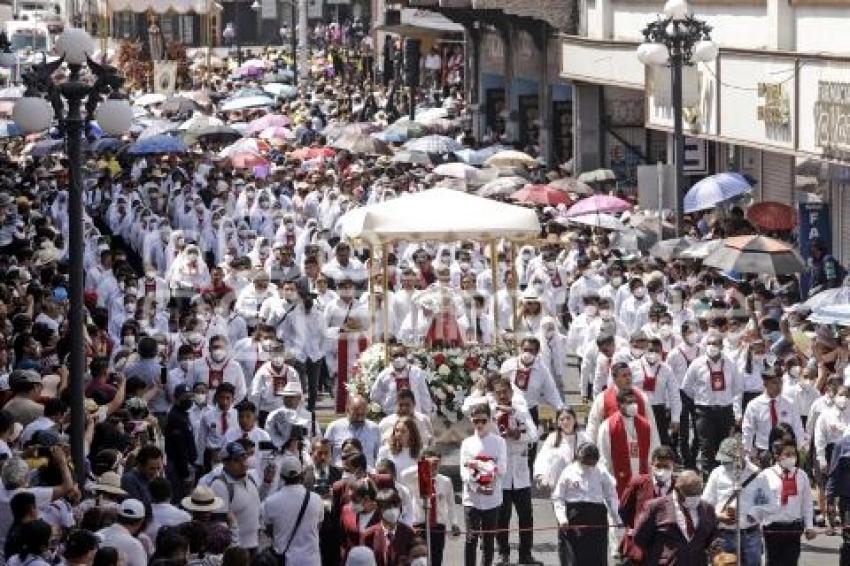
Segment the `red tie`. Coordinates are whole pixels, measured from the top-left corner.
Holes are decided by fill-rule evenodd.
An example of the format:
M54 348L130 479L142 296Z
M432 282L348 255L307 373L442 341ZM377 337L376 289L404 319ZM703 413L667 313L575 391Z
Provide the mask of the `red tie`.
M778 422L778 416L776 408L776 400L771 398L770 403L770 411L771 427L773 428L777 426Z
M695 528L694 523L689 510L683 507L682 509L686 525L687 537L689 539L693 538L695 532Z
M223 435L227 432L228 426L227 414L226 412L222 412L221 419L221 423L222 435Z

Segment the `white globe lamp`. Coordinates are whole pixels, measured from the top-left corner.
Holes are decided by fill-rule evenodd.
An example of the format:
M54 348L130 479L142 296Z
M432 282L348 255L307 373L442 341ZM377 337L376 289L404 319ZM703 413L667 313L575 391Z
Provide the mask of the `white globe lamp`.
M65 61L71 64L77 64L81 65L86 62L88 55L94 52L94 45L91 37L85 30L78 28L69 28L60 35L56 42L56 49L58 54L65 57Z
M114 136L120 136L127 132L132 124L133 114L132 108L127 100L117 98L104 100L97 109L95 115L98 124L103 131Z
M686 0L667 0L662 11L666 16L675 20L684 20L689 14L690 10Z
M718 54L719 50L718 46L713 41L707 40L701 40L694 46L692 56L693 60L699 62L709 62L715 60Z
M637 54L640 61L646 65L661 66L666 65L669 60L669 53L666 47L663 44L650 42L641 44L638 48Z
M25 134L29 134L44 131L50 127L54 114L52 106L44 99L39 97L31 97L27 96L18 100L13 107L12 118L15 123Z

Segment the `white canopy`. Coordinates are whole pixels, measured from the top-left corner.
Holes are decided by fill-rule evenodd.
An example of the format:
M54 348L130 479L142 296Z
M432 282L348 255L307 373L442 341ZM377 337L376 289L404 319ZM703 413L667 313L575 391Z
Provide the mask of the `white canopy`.
M206 0L109 0L109 9L114 12L125 11L132 11L138 13L142 13L150 11L159 14L163 14L172 11L180 14L184 14L192 12L198 14L206 14L212 4Z
M536 238L540 232L540 225L534 210L448 189L434 188L421 192L407 195L381 203L355 209L342 216L342 237L366 242L377 245L399 240L416 241L446 241L469 240L487 241L493 239L526 240Z

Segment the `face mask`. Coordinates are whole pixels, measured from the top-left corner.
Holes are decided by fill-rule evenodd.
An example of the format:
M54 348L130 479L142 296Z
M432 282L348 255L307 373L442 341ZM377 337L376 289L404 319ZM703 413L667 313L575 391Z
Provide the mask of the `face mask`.
M398 356L393 359L392 364L394 369L398 371L405 369L407 365L407 361L406 357L402 356Z
M179 362L179 366L182 371L187 372L189 368L189 360L182 360Z
M278 356L272 356L270 362L271 360L271 363L274 367L279 368L283 366L285 361L285 360L284 356Z
M597 465L591 465L583 463L580 464L582 472L582 473L586 474L591 472L596 466Z
M410 565L413 566L428 566L427 558L425 557L419 557L411 561Z
M246 465L250 468L256 468L256 456L250 456L246 458Z
M721 348L715 344L711 344L706 347L706 352L708 356L713 359L719 358L721 354Z
M598 310L598 306L596 305L586 305L584 311L588 316L594 316L597 314Z
M211 351L211 356L212 360L218 363L224 360L227 354L225 349L218 348Z
M701 496L697 495L695 496L685 496L683 503L684 507L690 510L694 510L697 509L701 501Z
M202 393L198 393L194 395L194 401L197 405L202 406L206 404L207 399L207 395Z
M801 370L800 366L792 366L789 370L789 375L794 379L799 379L801 374Z
M784 457L779 460L779 464L781 468L788 471L793 470L796 465L796 457Z
M645 361L651 366L657 364L659 361L660 355L656 352L647 352L644 356Z
M665 484L669 482L672 476L672 469L668 468L663 468L659 469L653 469L653 475L656 482L664 483Z
M660 336L665 339L670 337L672 334L672 327L668 324L664 324L660 326L658 331Z
M625 405L623 410L625 415L630 417L634 417L638 411L638 407L637 403L630 403Z
M355 514L359 514L363 513L364 508L362 503L352 503L352 509ZM351 479L349 478L345 478L343 473L343 479Z
M129 348L134 348L136 343L134 335L128 335L124 336L123 341L124 345Z
M613 276L611 279L611 284L614 288L618 287L622 284L623 280L624 279L620 276Z
M645 349L632 347L631 350L631 354L634 359L635 359L639 358L644 355L645 351Z
M641 299L645 297L646 293L646 289L642 287L635 289L632 294L636 298Z
M553 329L549 329L544 332L545 337L548 339L550 339L554 337L555 335L555 330Z
M385 509L382 514L382 518L388 523L393 524L397 523L400 516L400 509L393 507L394 508Z
M520 357L520 361L521 361L523 365L528 366L532 365L536 356L530 352L523 352Z
M693 346L699 343L701 336L697 333L693 332L686 335L685 340L689 345Z
M841 396L837 396L834 398L834 402L835 406L841 410L844 410L847 406L848 399L846 396L842 395Z

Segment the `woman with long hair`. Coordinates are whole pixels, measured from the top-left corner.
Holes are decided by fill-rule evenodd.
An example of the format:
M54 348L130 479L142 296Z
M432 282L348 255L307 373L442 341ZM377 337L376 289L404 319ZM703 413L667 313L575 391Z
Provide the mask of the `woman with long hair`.
M571 408L564 408L557 415L557 428L547 436L540 448L534 463L534 478L539 484L548 487L554 487L562 470L575 460L578 446L588 441L587 435L583 430L579 430L575 411Z
M422 442L418 427L412 417L400 417L396 423L389 437L378 453L378 460L385 458L393 462L399 473L411 466L416 465L422 448Z

